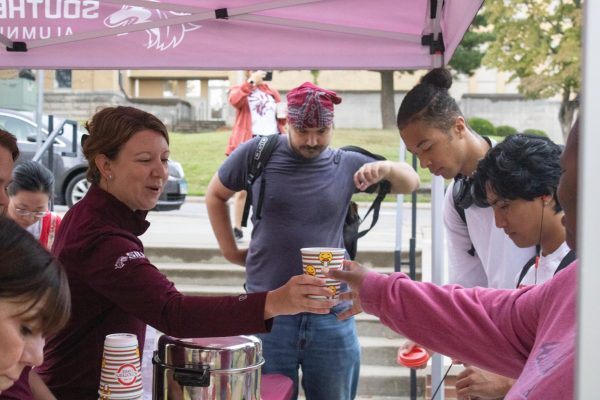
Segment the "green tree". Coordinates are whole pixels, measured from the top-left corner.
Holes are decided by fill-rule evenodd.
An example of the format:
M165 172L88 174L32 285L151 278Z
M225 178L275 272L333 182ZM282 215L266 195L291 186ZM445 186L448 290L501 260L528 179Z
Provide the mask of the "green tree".
M518 78L520 91L529 98L545 98L558 95L562 98L558 117L564 137L568 135L575 113L578 108L578 97L580 89L580 62L582 11L582 0L539 0L525 2L521 0L501 0L486 3L485 14L496 35L496 40L492 42L482 63L510 73L511 80Z
M310 70L310 72L312 76L313 84L318 85L318 80L320 72L320 70Z
M396 126L396 111L394 95L395 95L394 84L394 70L379 70L381 83L381 90L380 101L382 124L383 129L394 129Z
M488 23L484 14L479 13L474 19L469 29L465 34L448 65L456 72L470 76L481 66L484 55L484 48L485 44L494 40L495 36L493 32L489 31Z
M465 34L461 42L457 48L449 65L452 70L459 74L472 75L476 69L480 67L484 54L483 52L485 43L494 40L494 34L486 29L488 25L484 15L478 14ZM380 95L382 125L384 129L393 129L396 125L396 110L394 99L394 71L390 71L380 70L381 88L381 97Z

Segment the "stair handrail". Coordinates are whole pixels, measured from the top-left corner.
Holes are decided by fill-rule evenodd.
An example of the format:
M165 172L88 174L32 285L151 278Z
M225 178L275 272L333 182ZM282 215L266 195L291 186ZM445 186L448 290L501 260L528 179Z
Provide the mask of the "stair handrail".
M63 155L73 157L77 155L78 138L77 137L77 121L71 120L65 120L55 129L53 129L53 117L54 116L50 115L48 121L48 129L50 132L42 145L38 149L32 159L35 162L40 162L43 156L54 143L56 137L63 134L65 125L73 125L73 130L72 147L71 152L63 152Z

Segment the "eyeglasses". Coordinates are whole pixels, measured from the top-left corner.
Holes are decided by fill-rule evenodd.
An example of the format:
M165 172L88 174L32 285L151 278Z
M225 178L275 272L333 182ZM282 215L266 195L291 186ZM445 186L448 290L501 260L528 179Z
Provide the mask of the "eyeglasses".
M16 213L21 216L32 217L38 218L42 218L49 212L47 211L32 211L16 208L15 209Z

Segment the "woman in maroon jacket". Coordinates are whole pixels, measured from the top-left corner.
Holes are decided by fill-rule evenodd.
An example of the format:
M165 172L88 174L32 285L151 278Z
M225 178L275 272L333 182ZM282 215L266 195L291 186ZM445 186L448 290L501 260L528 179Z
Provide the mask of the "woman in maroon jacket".
M269 331L272 316L305 311L326 314L334 302L309 299L308 294L327 295L327 288L318 286L326 282L306 276L295 276L284 286L271 292L222 297L204 297L186 296L177 291L174 286L146 257L139 237L150 225L145 219L147 211L154 207L168 178L167 163L169 156L168 134L164 125L153 115L131 107L114 107L101 110L87 124L89 135L83 139L83 151L89 163L87 178L92 184L86 196L66 213L52 251L66 267L72 295L72 316L66 328L48 341L45 347L45 360L38 372L58 399L97 399L104 337L109 333L127 332L136 334L140 345L144 343L146 323L167 334L178 337L226 336Z

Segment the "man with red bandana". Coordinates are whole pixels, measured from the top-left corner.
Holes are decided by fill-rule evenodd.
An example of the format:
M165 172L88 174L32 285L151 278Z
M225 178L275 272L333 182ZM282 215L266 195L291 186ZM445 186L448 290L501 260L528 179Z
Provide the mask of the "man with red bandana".
M235 193L245 188L249 156L253 155L259 139L254 139L243 144L230 155L210 183L206 199L210 220L223 255L231 262L246 267L246 289L250 293L280 286L292 276L302 274L300 249L304 247L343 247L343 226L348 204L353 194L385 179L391 181L393 193L407 193L416 189L420 181L408 164L388 161L378 161L359 153L329 148L333 133L334 106L342 101L336 93L307 82L287 94L289 134L280 136L268 163L252 187L253 208L257 205L262 178L266 182L260 219L252 215L253 231L248 250L238 248L231 231L231 224L227 210L227 201ZM356 395L360 361L360 348L353 319L338 322L335 313L344 306L340 306L327 315L304 313L282 318L275 318L271 334L261 336L266 361L262 372L284 374L293 379L296 397L298 392L298 369L302 367L302 385L307 399L352 399Z

